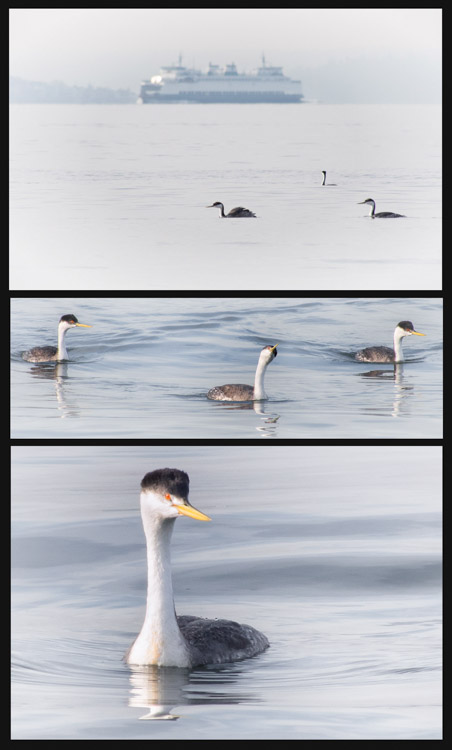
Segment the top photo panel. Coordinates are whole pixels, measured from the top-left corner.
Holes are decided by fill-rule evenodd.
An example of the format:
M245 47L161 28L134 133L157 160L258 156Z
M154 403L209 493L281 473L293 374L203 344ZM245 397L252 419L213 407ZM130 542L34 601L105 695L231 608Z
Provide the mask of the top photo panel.
M10 10L10 289L15 290L271 290L441 290L441 9L241 9L237 25L237 9L18 9Z

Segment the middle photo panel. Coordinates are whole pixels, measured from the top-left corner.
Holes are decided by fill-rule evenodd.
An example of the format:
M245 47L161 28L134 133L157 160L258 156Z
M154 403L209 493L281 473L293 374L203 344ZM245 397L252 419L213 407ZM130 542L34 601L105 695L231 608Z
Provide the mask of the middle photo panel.
M68 297L16 298L11 299L11 438L16 439L187 439L254 440L260 437L285 440L312 439L442 439L442 299L437 297L144 297Z

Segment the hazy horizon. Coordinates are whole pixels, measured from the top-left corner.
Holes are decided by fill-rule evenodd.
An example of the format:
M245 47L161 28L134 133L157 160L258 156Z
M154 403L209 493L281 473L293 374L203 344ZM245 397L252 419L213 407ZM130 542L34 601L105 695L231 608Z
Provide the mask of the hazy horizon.
M441 97L441 9L123 9L26 9L10 9L10 76L47 83L58 80L73 86L91 86L139 91L140 81L158 72L160 66L175 63L181 55L184 65L205 69L211 61L221 65L234 61L240 71L251 70L259 65L264 54L268 64L283 66L286 75L302 79L304 98L335 102L439 102Z

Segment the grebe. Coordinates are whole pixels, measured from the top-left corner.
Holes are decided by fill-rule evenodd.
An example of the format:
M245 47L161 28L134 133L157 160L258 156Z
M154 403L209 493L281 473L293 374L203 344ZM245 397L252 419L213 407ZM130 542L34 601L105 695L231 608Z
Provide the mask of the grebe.
M236 207L232 209L225 215L223 203L216 201L212 205L206 207L215 207L219 208L219 216L223 218L233 218L252 217L256 217L255 213L254 213L247 209L242 207Z
M360 203L359 201L358 205L367 204L371 206L369 215L373 218L404 218L406 216L391 212L381 212L375 213L375 200L369 198Z
M401 321L396 327L394 333L394 344L393 349L385 346L379 346L369 347L359 351L355 355L355 359L365 362L370 362L395 363L403 361L402 340L405 336L412 335L417 335L424 336L425 334L415 331L413 325L410 321Z
M70 314L61 316L58 326L58 347L50 346L35 347L23 353L22 358L27 361L34 362L45 362L66 360L69 359L65 343L65 334L70 328L77 327L93 327L89 325L80 323L75 316Z
M323 178L323 180L321 184L323 186L327 185L326 184L326 171L322 170ZM328 186L337 186L336 184L332 183L328 183Z
M269 364L277 355L277 345L272 346L268 345L261 350L255 375L255 379L254 386L241 384L230 384L214 387L208 391L207 398L212 400L229 401L240 401L263 400L268 399L264 389L264 378L266 369Z
M269 645L266 636L252 627L221 619L206 619L193 616L177 616L175 612L172 585L170 555L170 541L176 518L182 515L205 521L211 520L208 516L195 509L188 501L189 487L189 477L183 470L164 468L146 474L141 483L141 494L140 499L142 520L146 537L148 578L146 614L141 631L124 657L127 663L138 665L155 665L167 667L192 667L200 665L230 662L252 657L265 650Z

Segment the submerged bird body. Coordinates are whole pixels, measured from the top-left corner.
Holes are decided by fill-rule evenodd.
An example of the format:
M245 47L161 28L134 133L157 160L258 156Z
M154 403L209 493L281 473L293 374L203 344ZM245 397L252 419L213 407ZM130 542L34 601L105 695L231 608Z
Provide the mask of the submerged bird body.
M394 345L392 349L385 346L378 346L368 347L355 353L355 359L366 362L394 363L403 361L402 340L405 336L412 335L425 335L414 330L413 324L409 321L401 321L396 327L394 333Z
M403 215L391 212L380 212L376 213L375 210L376 205L374 199L369 198L359 203L359 205L366 204L370 205L370 211L369 215L373 218L407 218Z
M228 384L214 387L208 391L207 398L211 400L230 401L242 401L263 400L268 399L264 389L264 379L266 368L277 355L277 345L264 347L261 351L256 369L254 386L243 384Z
M179 515L186 515L199 520L211 520L208 516L193 508L188 501L189 476L181 470L166 468L147 473L141 484L141 512L147 545L148 581L146 613L142 629L124 658L129 664L186 667L229 662L251 657L265 650L269 645L266 636L250 626L227 620L213 620L191 616L177 616L174 607L171 572L170 543L175 521Z
M236 207L232 209L225 215L223 203L217 201L213 203L210 207L214 207L219 208L219 216L222 218L245 218L256 217L255 213L245 208L241 207Z
M65 343L65 337L66 333L70 328L77 327L92 327L86 324L81 324L74 315L63 315L60 319L58 326L58 343L57 347L51 346L47 346L35 347L23 353L22 358L30 362L46 362L67 360L69 359Z
M326 171L322 170L323 179L321 184L322 186L337 186L336 184L332 183L328 183L328 185L327 185L326 180Z

